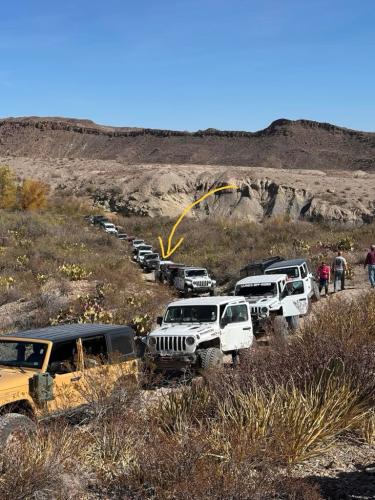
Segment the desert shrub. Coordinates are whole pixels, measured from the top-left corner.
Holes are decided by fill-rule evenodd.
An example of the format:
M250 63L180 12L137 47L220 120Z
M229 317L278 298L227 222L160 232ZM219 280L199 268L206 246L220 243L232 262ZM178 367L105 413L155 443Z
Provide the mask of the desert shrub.
M19 187L18 192L18 202L21 209L26 210L31 210L40 209L45 207L47 203L47 195L49 190L49 186L42 182L37 180L25 179Z
M17 188L14 175L10 168L6 166L0 166L0 209L13 208L16 204L16 198Z
M15 284L15 279L11 276L0 276L0 288L7 290L8 290L14 286Z
M55 426L49 429L39 428L35 437L30 439L16 440L0 450L0 467L1 471L0 484L0 497L7 500L13 500L35 498L65 498L69 496L79 499L81 494L78 480L71 479L69 484L69 473L74 478L74 469L76 469L76 461L71 451L75 451L74 434L65 426Z
M71 323L111 323L113 320L113 315L110 311L106 310L103 304L102 298L97 295L92 296L87 295L83 297L79 296L75 303L66 308L60 310L56 316L50 318L49 322L52 325Z
M59 267L59 271L66 277L70 280L73 281L82 280L86 279L90 277L92 273L90 272L82 266L78 264L64 264Z
M352 251L354 250L355 242L352 236L345 236L345 237L338 240L336 244L337 250L348 251Z
M367 443L367 444L372 445L375 443L375 409L371 407L371 410L367 413L359 424L358 428L362 436Z
M199 427L204 420L206 427L221 429L223 433L230 433L231 428L245 437L248 444L262 447L270 459L287 463L294 463L322 453L331 446L344 431L356 428L368 412L370 396L365 397L359 388L352 388L350 379L344 372L343 364L335 362L334 369L332 363L310 380L306 380L304 387L298 387L292 380L287 383L260 387L255 384L249 393L235 387L224 378L219 379L220 386L215 384L215 389L204 386L172 393L167 396L158 409L158 421L160 428L168 432L185 433L187 428Z

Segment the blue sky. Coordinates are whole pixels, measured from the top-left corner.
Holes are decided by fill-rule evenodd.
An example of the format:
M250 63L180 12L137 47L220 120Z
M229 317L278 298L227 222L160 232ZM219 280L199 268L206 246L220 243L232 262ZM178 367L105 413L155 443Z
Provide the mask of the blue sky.
M10 2L2 1L0 19L0 116L16 116L35 115L89 118L104 124L192 130L213 127L223 129L258 130L280 117L293 119L304 118L329 122L357 129L375 131L375 0L297 0L131 0L67 0L63 1L25 0Z

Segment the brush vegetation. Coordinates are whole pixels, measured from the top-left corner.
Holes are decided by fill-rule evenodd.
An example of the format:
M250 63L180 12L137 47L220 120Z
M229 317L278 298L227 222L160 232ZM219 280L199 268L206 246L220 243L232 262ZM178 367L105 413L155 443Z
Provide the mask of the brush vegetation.
M321 499L323 494L313 481L299 479L290 474L294 465L318 456L347 439L373 446L375 438L374 396L375 348L375 293L369 292L354 300L330 301L316 311L288 343L273 339L268 347L256 347L242 354L240 366L210 373L192 384L180 381L165 391L142 390L148 383L147 376L137 384L118 386L113 391L96 380L87 379L85 387L87 407L72 420L67 417L50 418L39 424L36 436L21 442L14 440L0 452L0 497L5 499L36 498L223 499ZM164 286L146 283L138 269L131 261L128 245L85 223L82 216L91 211L86 204L72 198L50 198L48 208L30 211L17 208L0 211L0 312L13 305L28 304L32 313L3 324L3 331L67 322L88 321L131 323L142 333L148 333L156 316L173 296L173 292ZM185 221L181 228L186 238L175 260L208 267L226 288L238 278L239 269L251 259L277 254L309 257L314 263L331 257L338 248L344 248L353 268L361 262L364 249L374 240L375 226L341 229L276 219L260 225L245 222L203 221ZM141 236L155 245L157 234L167 235L172 223L168 220L133 219L113 218L126 232Z

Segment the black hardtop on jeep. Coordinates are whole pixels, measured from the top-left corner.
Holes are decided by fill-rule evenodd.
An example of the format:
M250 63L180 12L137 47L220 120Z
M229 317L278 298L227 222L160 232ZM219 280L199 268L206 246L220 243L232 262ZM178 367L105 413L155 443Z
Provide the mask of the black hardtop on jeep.
M11 336L21 339L30 339L51 341L54 344L65 342L72 340L98 337L102 336L105 340L108 352L117 352L136 357L135 333L132 327L128 325L91 324L87 323L85 324L67 324L27 330L11 334ZM0 340L5 340L10 337L8 333L7 335L0 336Z
M284 261L284 257L279 256L270 257L265 259L256 260L249 263L240 270L240 277L242 278L250 276L262 275L268 267L274 264L279 262Z

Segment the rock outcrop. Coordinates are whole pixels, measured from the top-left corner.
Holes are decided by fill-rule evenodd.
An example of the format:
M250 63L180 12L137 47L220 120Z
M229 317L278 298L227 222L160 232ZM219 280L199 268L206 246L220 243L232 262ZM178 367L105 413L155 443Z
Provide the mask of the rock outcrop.
M178 131L123 127L110 127L98 125L88 120L57 118L26 117L0 120L0 155L23 156L37 158L82 158L87 159L118 160L126 164L155 163L162 164L245 165L261 167L281 168L375 170L375 133L360 132L339 127L329 124L304 120L292 121L284 119L278 120L263 130L254 133L242 131L221 131L214 129L203 130L191 133Z
M302 219L312 221L321 221L351 225L372 221L375 215L375 205L364 206L359 204L346 207L342 204L325 201L311 190L281 183L266 177L237 177L223 173L213 176L209 173L195 175L192 171L179 173L152 171L146 175L128 179L122 186L121 190L97 186L94 196L96 202L126 216L132 215L156 217L177 215L188 205L213 188L232 184L236 185L237 189L226 190L212 195L194 208L190 215L196 217L223 217L243 219L260 222L269 217L280 216L288 216L293 220Z

